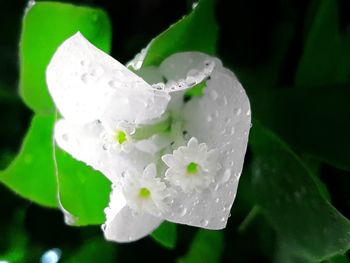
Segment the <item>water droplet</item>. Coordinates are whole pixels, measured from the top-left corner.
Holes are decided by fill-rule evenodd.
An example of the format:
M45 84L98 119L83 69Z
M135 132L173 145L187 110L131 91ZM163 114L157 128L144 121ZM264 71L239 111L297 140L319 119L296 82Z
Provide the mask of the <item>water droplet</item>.
M84 74L81 76L81 80L86 84L88 84L90 80L90 76L88 74Z
M120 87L121 83L120 82L115 80L112 80L108 82L108 85L112 88L116 88Z
M232 136L235 132L235 127L232 127L230 133Z
M216 198L215 201L215 203L219 203L220 199L218 198Z
M210 221L206 219L202 219L200 222L200 224L204 227L208 226L209 222Z
M186 215L187 211L187 208L182 205L180 205L177 210L176 212L178 215L178 216L182 217Z
M152 87L155 89L160 90L164 90L165 88L165 84L163 83L155 83L157 84L152 84Z
M227 221L226 220L226 217L221 217L220 221L223 222Z
M210 60L206 60L204 63L205 66L204 71L205 74L210 75L213 70L215 65L214 61Z
M91 76L98 77L100 77L104 72L104 71L102 67L99 66L95 68L91 71Z
M226 169L220 181L221 184L225 183L230 179L231 175L231 169Z
M188 76L190 75L187 76L185 81L188 86L193 86L197 84L197 83L196 79L192 76Z
M252 115L251 114L251 110L249 109L246 114L248 116Z
M207 121L210 122L211 122L213 118L212 117L210 114L207 118Z
M238 117L240 115L242 110L240 109L242 108L239 108L235 109L235 113Z
M209 95L212 100L216 100L218 97L218 95L216 91L215 90L211 90L209 94Z

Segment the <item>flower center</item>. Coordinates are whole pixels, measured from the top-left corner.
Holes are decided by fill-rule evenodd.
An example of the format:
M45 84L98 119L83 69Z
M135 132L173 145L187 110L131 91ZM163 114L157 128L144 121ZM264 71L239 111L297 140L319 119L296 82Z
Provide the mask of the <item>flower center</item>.
M140 187L139 193L139 197L143 199L146 199L150 197L151 193L149 189L144 187L142 187L141 189Z
M196 174L198 172L198 168L199 168L198 164L194 162L190 162L187 166L186 169L188 174Z
M119 144L122 144L127 141L126 133L123 131L119 130L117 131L116 132L115 139L117 140Z

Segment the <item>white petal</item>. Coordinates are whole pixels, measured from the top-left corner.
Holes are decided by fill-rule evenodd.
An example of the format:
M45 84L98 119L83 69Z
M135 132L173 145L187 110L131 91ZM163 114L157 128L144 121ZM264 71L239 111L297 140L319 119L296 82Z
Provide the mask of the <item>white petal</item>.
M186 52L184 53L177 53L169 57L162 62L159 68L163 76L167 79L166 90L170 93L171 97L171 101L168 108L176 115L180 113L183 106L185 93L191 88L200 83L208 77L212 71L215 65L221 65L221 62L217 59L211 58L203 53L195 52Z
M157 173L156 169L156 165L153 163L149 164L144 170L143 173L144 177L149 178L151 178L156 177Z
M217 149L219 153L219 164L221 168L210 188L200 193L188 194L179 194L174 203L173 213L168 215L166 219L174 222L198 226L210 229L220 229L225 227L236 193L239 178L241 173L248 140L248 135L251 123L250 105L247 95L239 82L232 72L224 68L219 60L197 52L177 53L166 60L169 68L163 70L168 78L184 78L190 69L200 69L204 64L215 65L213 72L211 73L202 97L195 97L185 104L182 116L185 120L185 129L189 135L197 138L199 142L207 143L208 149Z
M61 114L66 118L78 123L86 123L97 119L101 119L109 125L113 126L114 122L122 120L139 123L143 123L162 115L166 107L169 100L169 96L163 92L156 91L142 79L111 57L95 47L90 43L79 33L77 33L62 44L55 53L47 69L46 76L49 91Z
M135 144L136 148L140 150L141 151L154 155L157 153L170 145L172 141L170 136L168 134L164 133L162 134L156 134L149 138L144 140L138 141Z
M76 159L83 162L97 170L102 172L108 179L115 183L119 181L121 174L126 170L131 168L136 169L143 169L148 164L152 162L154 158L151 154L145 153L135 149L127 153L116 153L112 151L104 150L103 141L100 135L103 131L102 124L95 122L81 126L66 120L62 119L55 124L55 139L59 147L70 154Z
M136 213L129 208L126 204L124 199L122 195L117 193L111 195L110 207L107 210L107 220L104 226L104 232L106 239L113 241L120 242L128 242L135 241L144 237L151 233L160 225L163 220L147 213ZM118 192L118 189L113 190Z
M71 122L64 119L62 119L55 123L55 131L54 133L55 139L59 147L70 154L76 159L85 163L91 166L96 170L100 170L100 163L106 158L105 153L103 150L101 142L99 140L99 135L103 129L101 125L97 122L93 122L82 126L79 126Z

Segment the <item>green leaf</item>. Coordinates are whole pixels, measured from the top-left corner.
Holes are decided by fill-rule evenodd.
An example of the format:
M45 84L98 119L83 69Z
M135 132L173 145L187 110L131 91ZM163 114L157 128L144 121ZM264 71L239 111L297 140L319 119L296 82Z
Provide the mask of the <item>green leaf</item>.
M12 219L11 225L6 227L6 231L2 231L0 239L2 254L0 251L0 262L24 262L26 257L29 253L28 246L28 237L24 225L25 217L25 213L24 209L19 209L14 215ZM3 254L4 244L6 244L5 248L7 248Z
M109 196L111 189L111 184L104 175L88 166L85 164L74 159L68 154L57 147L56 150L57 169L58 173L59 189L60 202L63 207L71 216L68 220L74 220L69 222L70 224L79 225L102 224L105 220L104 209L108 206Z
M274 89L266 90L256 94L251 93L252 111L254 115L259 121L271 129L290 145L301 151L308 153L328 163L339 168L350 171L350 156L349 152L350 146L350 124L348 121L350 114L349 100L350 96L350 91L347 86L342 87L338 86L326 86L317 88L317 92L313 89L307 89L287 88L278 90Z
M2 182L21 196L45 206L53 207L57 207L56 186L56 179L54 173L52 146L52 131L54 118L50 116L40 116L36 115L32 121L30 127L24 140L19 154L12 162L6 170L0 172L0 181Z
M350 248L350 222L333 207L326 198L318 180L298 157L278 138L270 131L266 129L255 121L251 134L250 143L254 155L253 164L253 190L256 194L256 200L271 223L276 230L281 241L296 255L310 261L320 261L331 257L334 255L343 253Z
M214 54L216 50L216 44L218 36L218 27L216 23L214 14L215 8L215 0L200 0L198 4L191 13L171 26L171 27L152 40L149 46L143 62L143 66L157 66L166 58L174 53L188 51L200 51L209 54Z
M35 112L45 114L50 113L54 113L54 106L46 86L45 75L46 68L52 56L60 44L69 37L79 31L91 42L96 46L104 51L109 52L111 47L111 27L109 19L106 13L99 9L72 5L54 2L37 2L24 16L20 41L20 93L25 103Z
M223 232L219 231L203 230L199 229L191 245L190 249L185 256L181 257L178 261L180 263L202 263L205 258L205 263L213 263L220 262L221 257L224 247L224 239Z
M350 76L348 70L350 66L350 29L342 32L340 28L340 23L338 11L338 2L333 0L318 0L319 4L318 9L315 15L307 37L305 42L304 51L298 66L295 82L297 86L315 86L329 84L342 84L350 82Z
M165 247L168 248L172 249L176 247L177 235L177 231L176 224L170 222L164 221L151 235L152 238Z
M99 262L103 260L104 263L109 263L116 262L116 245L107 241L100 237L95 237L97 238L92 238L85 241L83 245L79 248L72 254L65 258L67 259L62 261L65 263L69 263L92 262Z

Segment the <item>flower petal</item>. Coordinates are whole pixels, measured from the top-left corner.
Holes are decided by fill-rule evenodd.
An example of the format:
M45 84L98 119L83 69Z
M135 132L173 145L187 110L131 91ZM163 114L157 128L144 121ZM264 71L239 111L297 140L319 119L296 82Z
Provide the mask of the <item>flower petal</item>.
M105 150L103 145L103 141L100 135L102 133L103 129L102 125L97 121L80 126L67 120L61 119L55 124L55 139L60 148L72 155L76 159L85 163L100 171L110 180L115 183L119 181L121 174L126 170L131 168L136 169L143 169L145 166L153 161L153 157L151 154L139 151L140 150L135 149L128 153L117 153Z
M152 232L160 225L163 220L160 218L147 213L137 213L127 206L124 198L120 191L116 188L111 196L110 207L106 211L107 219L106 223L103 228L106 239L113 241L120 242L128 242L135 241L142 238L146 236Z
M233 73L223 67L219 60L198 52L186 52L173 55L166 60L167 67L162 69L168 79L184 79L192 69L197 71L208 65L213 69L206 83L206 87L202 96L193 98L185 104L182 112L185 122L184 129L190 137L196 137L200 143L206 143L209 149L215 149L219 152L218 160L221 167L213 183L208 188L199 193L184 194L180 193L174 200L173 212L166 216L166 220L211 229L220 229L225 227L236 193L239 178L241 173L248 140L248 135L251 124L251 116L249 100L243 88Z
M57 107L62 115L66 118L78 123L85 123L100 119L109 126L113 127L114 122L122 120L137 123L144 123L163 114L170 98L166 93L155 90L142 79L114 59L95 47L89 43L79 32L64 42L58 49L54 55L47 69L46 76L49 91Z

